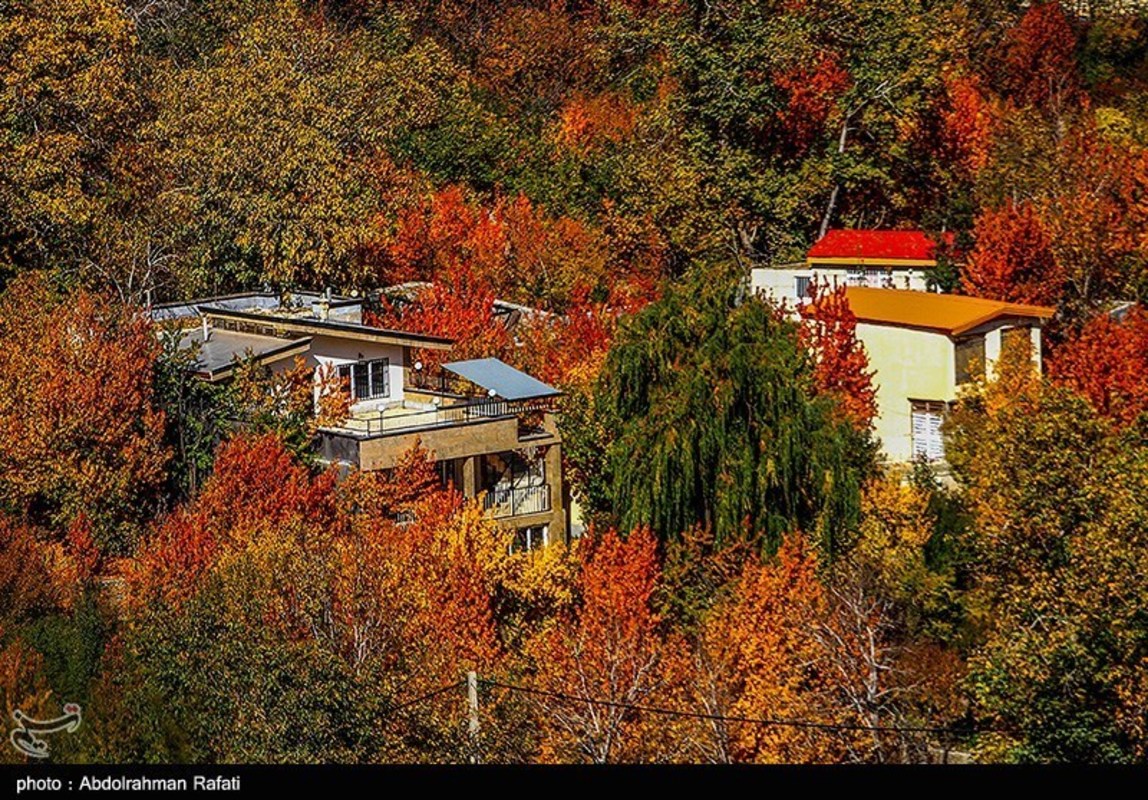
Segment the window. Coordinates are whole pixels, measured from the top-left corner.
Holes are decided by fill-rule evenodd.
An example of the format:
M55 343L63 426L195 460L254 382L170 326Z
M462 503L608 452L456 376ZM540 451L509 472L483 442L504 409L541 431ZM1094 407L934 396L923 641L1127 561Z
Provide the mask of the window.
M944 459L944 449L941 428L944 417L945 403L936 401L912 401L911 423L912 427L912 453L914 459L923 459L927 461L938 461Z
M545 485L545 460L541 453L530 459L516 452L511 451L485 457L483 461L483 486L487 489L519 489Z
M985 338L982 334L957 340L955 344L955 365L956 383L961 384L984 377L985 361Z
M866 285L873 288L893 288L893 277L891 268L876 268L866 268Z
M866 273L865 269L858 267L848 267L847 272L846 281L848 286L865 286L867 282Z
M510 549L510 553L529 552L545 546L548 542L548 525L521 528L517 529Z
M809 287L811 279L807 276L797 276L795 279L795 293L798 298L806 298L809 294Z
M389 359L385 358L342 365L338 367L338 373L341 381L349 381L353 400L366 400L389 396Z

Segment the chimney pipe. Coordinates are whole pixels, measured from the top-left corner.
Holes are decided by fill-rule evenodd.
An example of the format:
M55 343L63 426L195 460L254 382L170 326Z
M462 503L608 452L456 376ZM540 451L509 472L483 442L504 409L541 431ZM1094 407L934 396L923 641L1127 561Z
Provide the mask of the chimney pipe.
M203 341L206 342L209 340L210 334L210 329L207 316L205 315L201 315L202 335Z

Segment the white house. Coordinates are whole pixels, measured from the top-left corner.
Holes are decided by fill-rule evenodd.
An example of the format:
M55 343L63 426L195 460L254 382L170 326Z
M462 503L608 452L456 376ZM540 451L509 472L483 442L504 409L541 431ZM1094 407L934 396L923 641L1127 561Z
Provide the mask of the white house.
M836 229L829 231L809 250L804 264L775 268L758 268L751 272L751 287L756 291L793 306L807 301L809 284L815 279L829 286L841 285L876 288L893 288L927 291L926 271L937 265L936 243L922 230L856 230ZM950 233L941 238L948 244L953 240Z

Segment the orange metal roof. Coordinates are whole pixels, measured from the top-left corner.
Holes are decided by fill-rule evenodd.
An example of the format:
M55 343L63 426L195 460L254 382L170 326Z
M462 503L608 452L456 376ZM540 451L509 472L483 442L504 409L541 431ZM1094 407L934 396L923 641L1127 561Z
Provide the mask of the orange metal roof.
M937 330L952 335L958 335L998 318L1012 316L1048 319L1055 313L1055 308L1014 303L966 296L907 290L858 287L847 287L845 291L851 308L858 321Z

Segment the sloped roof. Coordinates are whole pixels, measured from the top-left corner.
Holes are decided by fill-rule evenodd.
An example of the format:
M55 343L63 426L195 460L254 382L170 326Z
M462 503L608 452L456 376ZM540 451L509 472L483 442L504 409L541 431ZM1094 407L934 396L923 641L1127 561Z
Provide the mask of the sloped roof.
M861 287L847 287L845 293L851 308L858 321L862 322L936 330L952 335L959 335L1001 317L1025 317L1038 320L1050 319L1056 311L1053 307L1022 304L958 295L896 289L885 289Z
M868 230L834 229L827 232L808 252L808 259L843 259L928 261L935 260L935 242L921 230ZM942 235L945 241L952 242L952 233Z
M497 396L510 401L517 401L559 396L561 392L529 375L514 368L495 358L484 358L443 364L443 368L483 388L494 392Z
M180 333L179 349L196 348L194 370L201 377L212 382L228 377L237 363L246 358L254 358L258 363L267 364L305 353L308 349L311 341L310 336L288 339L231 331L212 329L205 341L202 328L193 328Z

